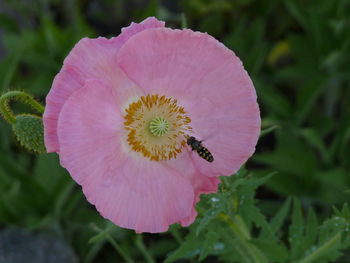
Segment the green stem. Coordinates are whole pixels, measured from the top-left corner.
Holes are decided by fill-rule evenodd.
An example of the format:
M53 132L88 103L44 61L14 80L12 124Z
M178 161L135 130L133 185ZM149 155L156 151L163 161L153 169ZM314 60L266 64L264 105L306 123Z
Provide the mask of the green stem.
M248 253L252 258L253 262L258 263L267 263L267 259L266 258L260 250L252 244L250 243L251 237L250 233L245 223L241 217L242 216L236 215L235 215L233 219L227 215L225 214L220 214L220 218L228 224L230 228L234 233L240 242L241 245L245 248Z
M341 238L341 232L339 232L335 235L321 246L310 254L300 261L298 262L301 263L305 263L316 262L315 260L328 250L335 245L335 243L339 241Z
M270 133L271 132L276 131L274 130L281 128L277 125L273 125L269 127L261 130L260 137L260 138Z
M0 112L3 116L5 120L9 122L10 124L14 124L16 120L16 118L9 106L9 103L10 99L16 99L30 106L39 113L42 114L44 111L45 107L33 98L33 97L26 93L21 91L9 91L1 96L0 99Z
M147 249L144 244L141 233L136 236L136 242L135 240L136 245L140 251L143 255L147 263L155 263L155 261L152 256L147 250Z
M181 25L182 29L187 28L188 28L188 25L185 13L182 13L181 16Z
M170 230L170 231L172 235L179 244L182 244L184 241L181 235L177 229L174 228Z
M109 233L109 230L106 231L101 229L97 226L94 224L92 224L92 228L96 231L104 235L105 237L113 247L120 255L124 260L125 262L130 263L134 263L133 259L122 249Z
M3 96L0 97L0 112L5 120L11 124L14 124L15 122L15 117L13 113L10 109L8 104L8 100Z
M126 262L131 263L133 263L134 262L117 243L109 234L106 235L107 239L110 243L123 258Z

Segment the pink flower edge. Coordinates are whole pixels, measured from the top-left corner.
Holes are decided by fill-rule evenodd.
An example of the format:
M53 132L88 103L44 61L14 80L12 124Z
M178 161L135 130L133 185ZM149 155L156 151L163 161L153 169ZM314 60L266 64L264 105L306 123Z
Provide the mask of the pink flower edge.
M62 68L55 78L52 86L46 98L46 108L43 116L44 124L44 138L47 152L59 152L59 145L57 135L57 123L59 114L65 102L73 92L80 88L84 85L86 79L90 78L105 79L111 83L114 81L114 74L113 69L118 71L118 65L116 64L115 57L118 51L124 44L127 40L137 33L150 28L164 27L165 23L153 17L149 17L140 23L133 23L128 27L122 28L122 32L119 36L109 39L100 37L96 39L84 38L79 41L64 60L64 64Z

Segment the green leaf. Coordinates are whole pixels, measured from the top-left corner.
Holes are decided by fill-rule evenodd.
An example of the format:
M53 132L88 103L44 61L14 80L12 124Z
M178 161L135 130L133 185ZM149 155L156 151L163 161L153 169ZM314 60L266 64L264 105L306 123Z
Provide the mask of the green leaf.
M205 239L203 243L203 245L201 249L199 260L200 261L204 260L210 253L213 248L214 245L218 240L220 236L219 236L218 232L214 231L214 229L212 229L205 234Z
M310 254L309 254L299 261L297 262L300 263L304 263L323 262L328 262L332 260L332 261L342 255L335 249L339 249L341 238L341 232L338 232L326 240L318 247L313 249ZM325 255L327 255L328 260L327 260Z
M5 14L0 14L0 27L6 31L9 32L17 32L18 30L18 26L15 20L14 20Z
M299 130L300 134L305 138L310 145L316 149L320 153L322 158L326 164L330 164L331 159L330 158L330 154L326 146L324 141L317 132L313 129L302 129L304 130Z
M310 208L308 214L306 225L305 238L304 236L303 246L304 250L305 250L312 247L312 246L317 240L318 228L318 224L316 215L313 209L314 208Z
M251 241L251 242L257 246L261 251L264 251L264 254L269 258L269 262L285 262L288 258L288 252L285 246L281 243L272 242L268 239L255 239Z
M302 240L304 229L304 224L302 214L301 205L299 199L295 198L294 197L293 203L292 222L289 228L289 241L291 249L290 254L290 259L293 260L297 259L300 255L302 247Z
M227 201L225 198L225 196L221 194L216 194L218 195L213 195L208 199L213 203L213 207L209 209L204 213L203 217L198 220L199 224L196 230L196 234L197 236L207 227L210 222L216 218L219 214L225 210L225 206Z
M247 180L245 184L252 187L254 189L255 189L264 184L268 181L270 180L270 178L274 176L277 172L271 172L271 173L263 177L257 178L256 176L255 178L251 180Z
M283 205L272 219L270 223L272 233L275 234L280 230L283 224L286 219L290 209L291 200L290 196L284 203ZM266 235L263 230L263 236L267 236Z
M306 16L303 12L302 6L299 5L298 1L294 0L285 0L283 1L287 9L290 13L299 23L301 25L306 29L308 28L308 24L307 21Z
M266 234L266 239L270 240L270 242L275 242L277 241L272 230L265 217L256 206L250 205L246 205L241 207L241 213L245 215L244 216L246 219L246 221L253 221L257 227L258 227L264 231L265 236Z
M12 47L12 51L6 58L2 59L2 63L0 65L0 91L4 92L5 91L9 90L11 82L14 77L18 67L20 59L22 55L22 47L17 44L16 46Z

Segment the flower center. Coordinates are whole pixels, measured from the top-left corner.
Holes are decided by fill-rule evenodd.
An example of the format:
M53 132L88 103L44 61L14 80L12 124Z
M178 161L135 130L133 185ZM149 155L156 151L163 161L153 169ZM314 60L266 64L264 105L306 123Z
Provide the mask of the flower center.
M157 117L153 119L152 119L149 126L150 131L153 135L157 136L161 136L165 135L168 131L169 130L169 126L168 122L165 118L161 117Z
M131 103L126 110L124 126L128 133L127 136L127 141L132 150L140 153L145 157L155 161L168 160L174 158L182 151L182 147L186 144L185 136L192 128L188 125L191 121L183 108L177 104L177 100L156 94L153 95L141 96L138 101Z

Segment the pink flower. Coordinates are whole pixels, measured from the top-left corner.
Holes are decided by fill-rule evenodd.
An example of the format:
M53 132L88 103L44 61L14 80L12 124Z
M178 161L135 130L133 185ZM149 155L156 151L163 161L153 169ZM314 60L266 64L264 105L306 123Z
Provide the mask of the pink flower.
M196 216L195 206L201 194L215 192L219 183L218 176L233 174L253 154L260 130L260 119L255 90L252 82L238 57L221 43L205 33L165 28L164 23L153 18L149 18L139 24L133 23L114 38L82 39L68 55L61 70L56 76L46 100L46 108L44 116L45 142L48 151L59 153L61 163L81 186L88 201L95 205L101 215L122 227L134 229L138 232L165 232L171 224L178 222L185 226L191 224ZM202 158L186 144L186 136L193 136L198 140L203 140L202 145L209 149L214 158L212 163Z

